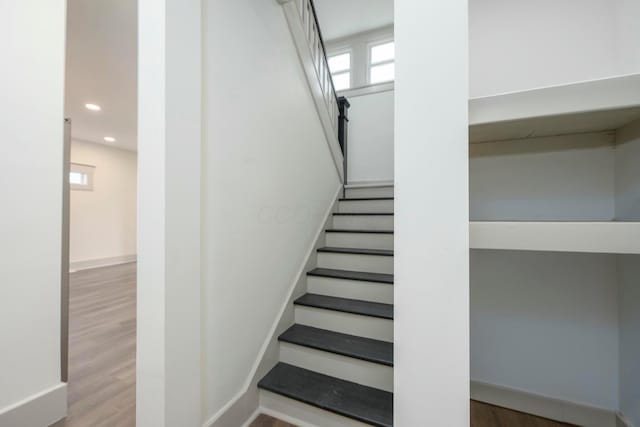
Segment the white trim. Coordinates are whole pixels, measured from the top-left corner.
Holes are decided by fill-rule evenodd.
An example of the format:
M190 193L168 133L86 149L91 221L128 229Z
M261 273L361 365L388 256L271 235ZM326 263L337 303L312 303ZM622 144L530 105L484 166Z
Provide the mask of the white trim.
M64 418L67 413L67 383L60 383L33 395L21 401L0 410L0 426L40 427L50 425Z
M272 417L288 423L293 424L299 427L319 427L315 425L290 416L279 411L274 410L263 406L258 407L258 412Z
M366 188L379 187L387 187L394 186L394 181L362 181L360 182L353 182L344 186L347 189Z
M259 405L252 414L247 420L246 422L242 424L242 427L250 427L251 423L256 420L261 413L262 413L261 410L262 409Z
M316 249L319 240L323 235L327 223L335 207L338 196L342 189L342 185L339 185L316 231L315 236L312 240L306 252L302 263L299 268L290 285L289 289L281 307L271 326L267 335L255 360L248 376L241 390L220 409L216 413L203 423L203 427L211 427L230 409L249 392L255 377L270 344L276 339L275 335L279 324L293 296L293 294L301 278L306 272L307 263L310 257Z
M103 267L112 266L130 263L137 261L137 254L130 254L132 255L127 255L94 259L78 261L74 261L69 264L70 272L74 272L78 271L91 269Z
M617 412L616 415L616 427L635 427L631 421L627 418L621 412Z
M634 254L640 254L640 222L614 222L610 221L594 222L513 222L471 221L469 232L471 249L525 250L571 252Z
M586 427L616 427L617 413L613 410L605 409L516 389L472 380L471 385L471 398L475 400L563 422Z
M337 92L338 95L350 98L391 91L395 90L395 81L389 81L380 83L367 85L343 90Z

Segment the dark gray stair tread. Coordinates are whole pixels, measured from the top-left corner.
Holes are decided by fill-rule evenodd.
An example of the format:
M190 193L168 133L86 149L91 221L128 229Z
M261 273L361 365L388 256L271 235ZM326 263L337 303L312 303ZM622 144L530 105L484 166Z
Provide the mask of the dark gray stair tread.
M335 332L308 326L295 324L277 338L281 341L338 354L388 366L393 366L393 343L367 338Z
M331 233L356 233L377 234L394 234L394 231L390 230L369 230L347 229L327 229L326 232Z
M342 298L308 293L295 300L294 304L299 305L317 308L337 311L386 319L393 319L393 305L352 299Z
M394 256L394 250L376 249L350 248L336 247L324 247L318 249L318 252L330 253L353 254L369 255L388 256Z
M393 213L374 213L376 212L368 213L348 212L340 212L336 213L333 213L334 216L392 216L395 214Z
M315 268L307 273L308 275L315 276L343 279L374 282L393 284L394 278L393 274L376 273L356 271L322 268Z
M328 411L379 427L391 427L393 423L393 394L389 392L347 381L283 363L279 363L258 383L258 387L302 402Z
M340 198L339 201L361 201L380 200L394 200L394 197L362 197L360 198Z

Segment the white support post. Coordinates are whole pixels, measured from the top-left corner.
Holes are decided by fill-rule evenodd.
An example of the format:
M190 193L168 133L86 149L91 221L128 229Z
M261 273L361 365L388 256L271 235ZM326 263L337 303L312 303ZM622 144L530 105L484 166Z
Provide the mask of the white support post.
M141 427L197 427L202 421L201 383L200 246L200 207L202 119L202 69L201 0L139 0L138 134L139 188L138 213L138 296L137 387L137 425Z
M400 426L469 426L469 342L468 137L468 0L395 0L396 79L395 84L395 330L395 359L394 424Z

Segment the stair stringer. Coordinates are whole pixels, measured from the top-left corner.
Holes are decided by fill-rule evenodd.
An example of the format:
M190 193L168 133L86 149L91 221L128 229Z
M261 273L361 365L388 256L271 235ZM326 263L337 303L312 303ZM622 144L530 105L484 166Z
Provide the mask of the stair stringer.
M257 383L279 360L279 349L278 336L294 323L294 301L307 292L307 283L306 272L314 268L317 263L317 250L326 245L325 230L332 225L333 216L338 210L338 203L343 187L341 182L334 195L333 199L319 225L314 239L311 244L305 257L306 261L299 269L289 289L288 296L285 300L255 361L246 383L240 392L212 417L203 423L203 427L227 427L235 425L241 426L248 425L253 417L258 416L260 403ZM268 413L269 409L262 412Z

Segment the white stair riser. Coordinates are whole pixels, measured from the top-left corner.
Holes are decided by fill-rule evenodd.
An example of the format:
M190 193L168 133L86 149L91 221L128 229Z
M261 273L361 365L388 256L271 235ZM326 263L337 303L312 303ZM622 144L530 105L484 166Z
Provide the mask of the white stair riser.
M289 422L301 427L370 427L372 426L333 413L286 397L266 390L260 390L259 395L260 406L266 414Z
M307 285L309 293L324 295L382 303L393 304L393 285L381 283L357 281L313 276L307 276Z
M338 212L343 213L349 213L353 212L362 213L393 213L394 207L394 200L349 200L347 201L339 201L338 208Z
M349 188L346 189L346 198L357 198L380 197L394 197L394 186L380 186L378 187L371 187Z
M393 274L394 261L392 256L369 255L336 253L318 252L318 267L343 270L348 270L365 272Z
M392 342L393 340L393 322L392 320L322 309L297 305L295 308L295 323L357 336Z
M333 228L338 229L363 230L378 230L393 231L394 227L394 219L393 215L333 215Z
M393 234L358 233L341 232L339 233L325 232L326 240L326 246L332 247L353 248L376 249L384 249L393 250Z
M286 363L334 377L387 391L393 392L393 371L392 367L353 358L280 341L280 361Z

